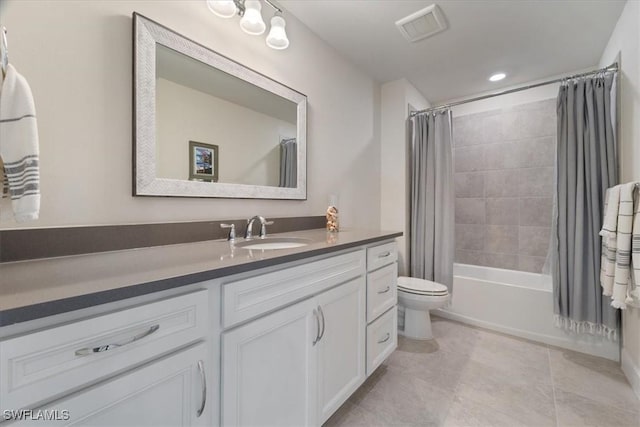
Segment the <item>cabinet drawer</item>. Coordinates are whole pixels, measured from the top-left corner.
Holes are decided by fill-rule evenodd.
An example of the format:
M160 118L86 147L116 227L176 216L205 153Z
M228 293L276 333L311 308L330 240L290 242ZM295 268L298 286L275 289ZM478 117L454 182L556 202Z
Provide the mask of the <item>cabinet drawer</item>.
M397 348L397 307L396 305L371 324L367 326L367 377Z
M367 322L370 323L390 308L397 304L397 282L398 270L397 263L394 263L368 274L367 285Z
M223 284L222 292L223 308L223 325L225 329L242 322L256 317L340 284L366 273L365 266L365 249L289 268L247 278L227 282Z
M34 415L39 411L57 415L57 420L45 422L28 419L9 424L16 427L39 426L72 426L76 427L97 426L126 427L193 426L211 426L211 402L207 402L207 391L204 385L204 374L212 368L207 363L207 349L205 344L201 343L134 370L105 381L78 393L72 394L35 410Z
M398 258L397 249L397 245L395 241L392 242L368 248L367 251L367 270L372 271L389 264L396 262Z
M208 299L206 289L192 293L40 331L0 342L0 394L1 410L27 408L39 403L48 402L73 390L82 387L205 337L207 331L208 315Z

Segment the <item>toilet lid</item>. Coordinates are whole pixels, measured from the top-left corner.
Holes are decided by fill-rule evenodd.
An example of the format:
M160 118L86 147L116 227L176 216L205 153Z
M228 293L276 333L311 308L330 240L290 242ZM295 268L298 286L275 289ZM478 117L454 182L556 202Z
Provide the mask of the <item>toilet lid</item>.
M407 277L398 277L398 289L416 294L429 295L446 295L448 292L448 288L442 284L422 279Z

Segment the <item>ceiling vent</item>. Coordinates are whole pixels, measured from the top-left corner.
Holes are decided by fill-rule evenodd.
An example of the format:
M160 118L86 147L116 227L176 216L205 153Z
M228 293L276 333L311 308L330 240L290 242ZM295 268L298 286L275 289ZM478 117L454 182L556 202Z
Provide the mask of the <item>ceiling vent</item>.
M447 25L443 15L439 7L435 3L400 20L395 23L399 30L406 39L411 42L415 42L433 35L446 29Z

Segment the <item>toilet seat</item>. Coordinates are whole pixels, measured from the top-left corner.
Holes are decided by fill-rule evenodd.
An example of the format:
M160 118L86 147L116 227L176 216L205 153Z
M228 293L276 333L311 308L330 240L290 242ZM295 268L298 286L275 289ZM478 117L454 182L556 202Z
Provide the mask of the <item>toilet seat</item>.
M442 284L422 279L407 277L399 277L398 279L397 286L398 290L404 292L416 295L433 296L444 296L448 294L448 288Z

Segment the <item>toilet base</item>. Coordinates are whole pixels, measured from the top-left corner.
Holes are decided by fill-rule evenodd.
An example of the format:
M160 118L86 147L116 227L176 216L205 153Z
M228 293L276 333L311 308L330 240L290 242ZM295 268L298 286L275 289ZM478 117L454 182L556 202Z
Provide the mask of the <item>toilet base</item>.
M416 310L405 308L404 332L403 335L408 338L419 340L429 340L433 339L430 315L429 310Z

